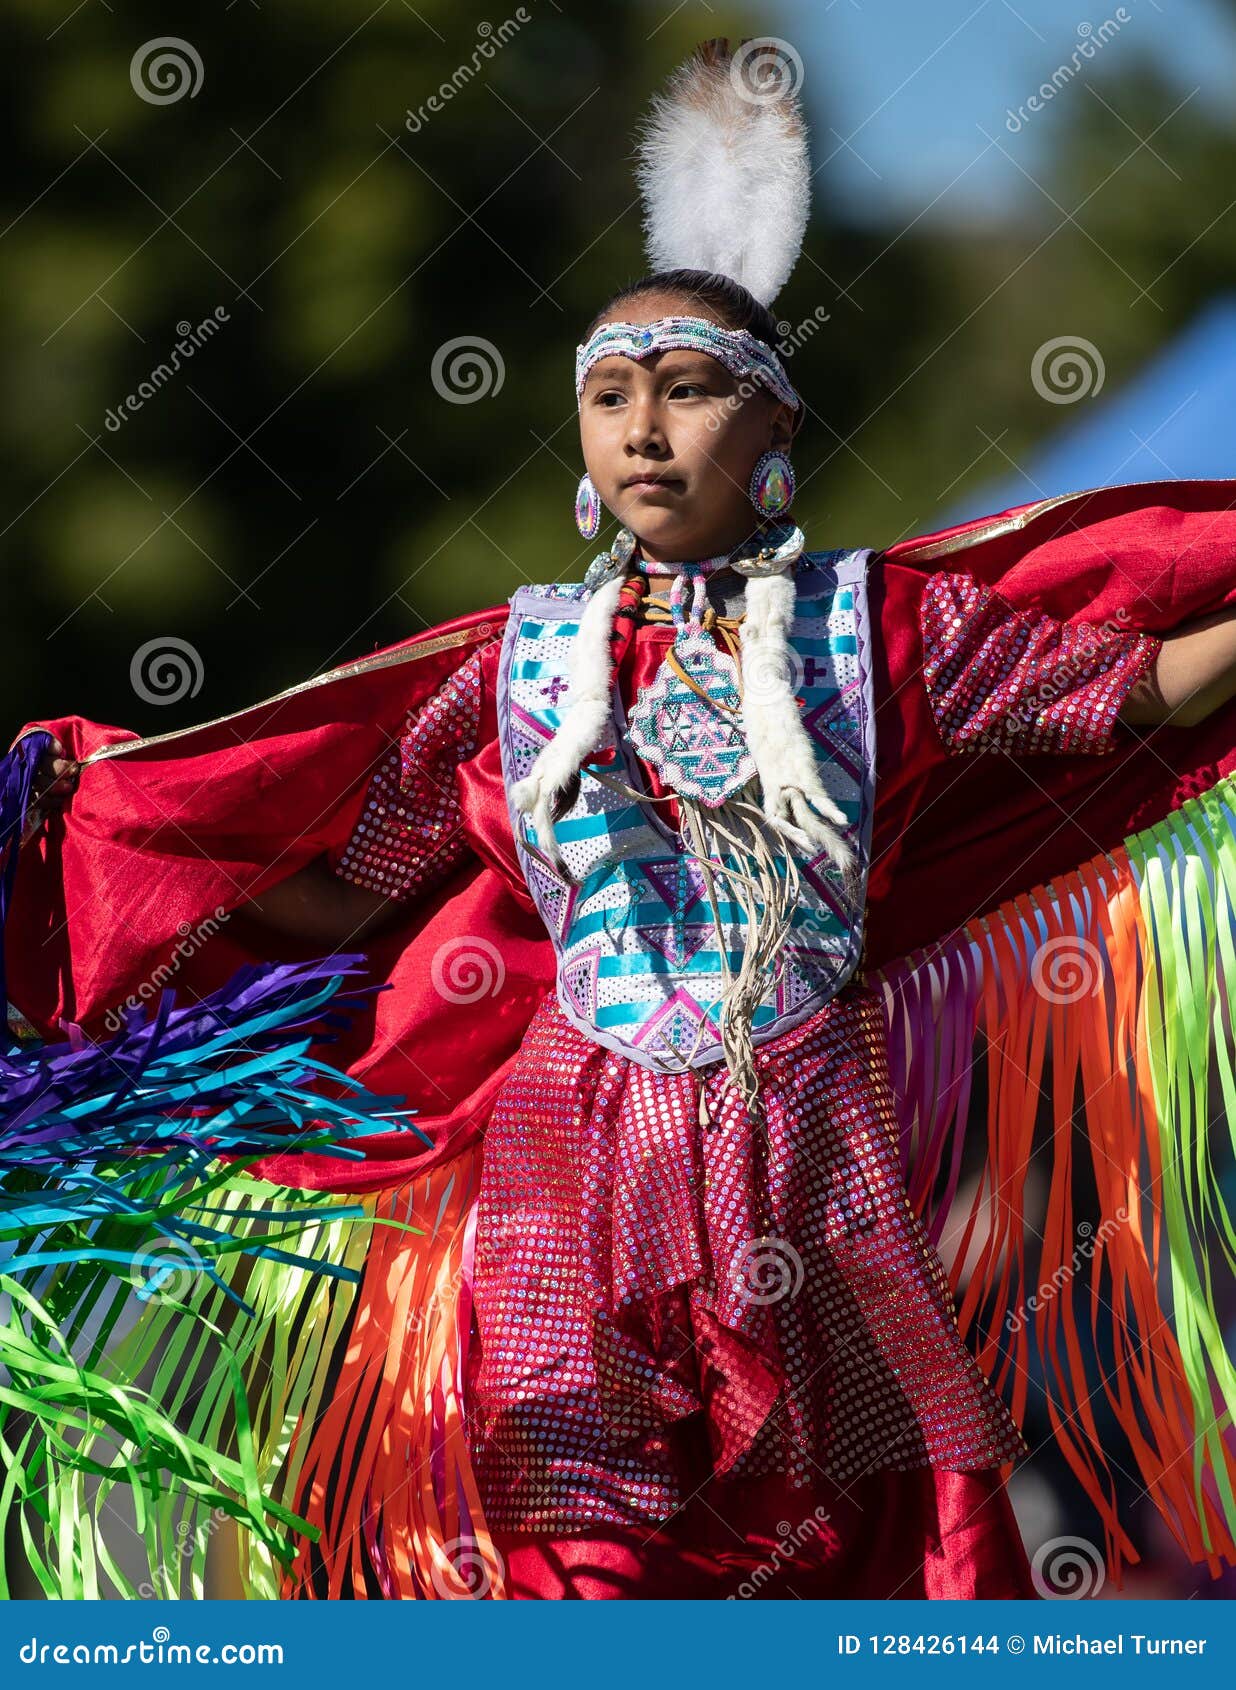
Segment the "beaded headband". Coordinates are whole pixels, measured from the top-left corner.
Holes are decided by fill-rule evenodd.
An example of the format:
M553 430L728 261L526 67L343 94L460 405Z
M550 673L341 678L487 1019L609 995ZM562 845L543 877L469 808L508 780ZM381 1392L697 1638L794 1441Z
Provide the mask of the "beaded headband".
M601 323L586 342L576 346L576 398L580 402L589 370L604 356L619 355L639 360L661 350L684 349L700 351L719 360L734 376L751 376L797 411L802 404L774 351L747 330L731 330L707 319L688 316L667 316L646 324L612 321Z

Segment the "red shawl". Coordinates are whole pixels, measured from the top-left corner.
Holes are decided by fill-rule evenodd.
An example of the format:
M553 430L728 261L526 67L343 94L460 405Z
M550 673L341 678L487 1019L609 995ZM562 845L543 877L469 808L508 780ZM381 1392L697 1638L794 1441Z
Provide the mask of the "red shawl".
M106 1012L131 996L153 1003L154 982L188 995L221 986L241 963L316 955L320 947L275 937L238 908L243 902L349 838L373 771L408 717L475 650L501 637L506 608L475 612L321 675L223 719L148 739L74 715L25 725L53 731L77 759L114 744L128 749L86 765L70 809L21 854L5 944L12 1001L46 1037L57 1037L62 1016L96 1033ZM943 749L920 679L919 599L935 570L966 571L1013 602L1065 619L1100 622L1121 612L1121 625L1162 634L1236 599L1236 480L1149 482L1060 496L892 546L871 561L876 655L877 812L869 893L868 967L877 968L1154 822L1231 769L1236 741L1236 700L1198 726L1124 735L1116 753L1097 757L949 757ZM492 715L482 721L482 751L491 779L472 785L471 803L491 808L469 831L494 843L408 911L405 923L366 944L374 980L390 986L325 1056L381 1092L403 1093L435 1145L410 1156L404 1135L366 1139L364 1163L294 1153L268 1159L254 1170L278 1182L343 1192L388 1187L456 1153L482 1129L531 1016L553 979L552 948L528 900L519 895L501 842L508 833ZM474 935L503 958L505 987L478 1012L444 1000L430 981L430 961L445 940Z

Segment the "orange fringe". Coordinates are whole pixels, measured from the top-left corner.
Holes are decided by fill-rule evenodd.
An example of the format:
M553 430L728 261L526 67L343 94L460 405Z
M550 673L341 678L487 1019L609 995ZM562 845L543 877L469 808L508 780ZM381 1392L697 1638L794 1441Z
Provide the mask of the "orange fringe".
M1056 1442L1103 1523L1108 1570L1119 1586L1121 1566L1140 1559L1118 1516L1114 1479L1093 1408L1101 1390L1129 1443L1147 1491L1185 1553L1219 1577L1223 1559L1236 1563L1236 1545L1224 1513L1195 1472L1200 1436L1181 1351L1162 1303L1163 1201L1159 1128L1147 1050L1145 968L1154 966L1153 945L1124 847L1003 905L958 934L961 949L977 943L984 956L975 1030L987 1039L988 1108L986 1165L961 1229L950 1275L962 1329L983 1369L1004 1392L1019 1426L1024 1424L1030 1372L1030 1328L1047 1382L1047 1407ZM1050 1181L1033 1313L1026 1271L1027 1177L1036 1156L1034 1124L1043 1097L1051 1105ZM1069 962L1083 968L1097 962L1101 943L1110 962L1098 968L1098 989L1054 998L1032 984L1035 961L1055 939ZM1081 1234L1075 1221L1073 1152L1079 1116L1098 1195L1099 1225ZM1094 1347L1083 1351L1077 1321L1086 1279L1078 1267L1078 1236L1088 1245L1090 1324ZM915 1183L920 1211L929 1209L935 1168ZM1114 1368L1094 1363L1101 1330L1114 1348ZM1218 1441L1229 1480L1236 1472L1231 1444ZM1046 938L1026 949L1026 927L1037 935L1040 919ZM1044 1068L1051 1058L1051 1092L1044 1092Z
M317 1544L305 1539L280 1596L337 1599L345 1592L361 1599L377 1594L405 1600L504 1596L501 1558L488 1532L467 1451L462 1400L469 1304L463 1275L464 1251L480 1176L481 1140L454 1160L373 1199L380 1214L422 1228L420 1234L374 1226L341 1369L331 1387L330 1404L310 1434L296 1507L320 1534ZM435 1483L434 1443L440 1443L441 1483ZM385 1591L375 1562L374 1545L388 1581Z

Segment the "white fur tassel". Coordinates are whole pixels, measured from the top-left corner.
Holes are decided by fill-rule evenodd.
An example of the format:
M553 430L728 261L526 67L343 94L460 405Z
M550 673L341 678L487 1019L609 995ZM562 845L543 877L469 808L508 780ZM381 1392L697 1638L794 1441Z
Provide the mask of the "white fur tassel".
M794 691L789 636L795 614L796 590L792 572L748 579L745 588L746 613L740 627L741 668L743 689L742 724L759 777L762 812L770 828L808 854L825 850L839 869L851 872L857 864L853 848L840 831L848 820L820 781L817 755L804 726ZM511 796L516 811L531 817L540 850L564 875L568 873L554 833L553 803L603 740L612 716L613 669L610 639L624 581L620 577L601 586L586 603L568 658L569 687L563 718L555 734L537 756L527 776L513 786Z
M747 44L732 58L722 43L705 43L673 73L664 91L655 96L639 138L637 176L644 200L648 258L653 269L690 268L720 273L738 281L767 306L783 288L800 253L810 206L810 169L806 132L796 92L789 84L791 64L779 67L785 79L776 98L753 90L750 81L775 45Z
M839 870L852 870L857 862L852 847L839 831L848 819L820 782L816 752L805 729L794 693L789 636L795 613L796 589L791 572L748 579L746 586L746 614L739 630L743 687L742 723L760 781L763 814L772 828L806 851L826 850Z
M513 785L511 799L519 813L531 816L536 832L538 849L563 873L567 872L555 837L552 813L554 799L567 787L583 762L600 746L612 717L612 674L611 635L624 581L621 576L602 585L589 597L571 645L568 662L569 689L564 714L557 731L537 756L527 776Z

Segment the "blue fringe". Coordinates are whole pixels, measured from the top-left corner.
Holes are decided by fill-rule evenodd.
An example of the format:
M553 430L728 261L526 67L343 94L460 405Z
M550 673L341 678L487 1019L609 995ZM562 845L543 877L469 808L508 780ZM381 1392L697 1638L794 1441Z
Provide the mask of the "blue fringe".
M125 1011L123 1028L108 1041L19 1045L8 1039L0 1054L0 1240L18 1249L3 1268L11 1276L89 1259L145 1271L168 1254L114 1248L114 1225L105 1244L96 1236L107 1223L126 1222L148 1242L152 1223L184 1253L184 1263L205 1272L238 1306L245 1307L211 1267L211 1256L239 1250L354 1281L354 1272L278 1249L270 1237L241 1237L211 1225L205 1199L216 1185L265 1156L295 1150L360 1160L356 1141L377 1133L406 1132L431 1145L400 1096L378 1096L344 1072L306 1054L385 986L343 987L368 961L356 953L300 962L244 966L217 992L179 1008L170 989L164 991L149 1022L141 1006ZM314 1218L360 1218L363 1208L318 1203L262 1213L265 1220L297 1230ZM228 1166L217 1161L224 1152L238 1159Z

